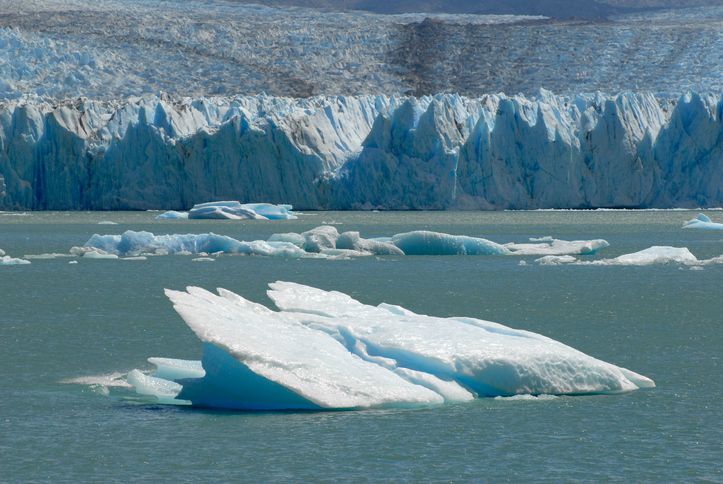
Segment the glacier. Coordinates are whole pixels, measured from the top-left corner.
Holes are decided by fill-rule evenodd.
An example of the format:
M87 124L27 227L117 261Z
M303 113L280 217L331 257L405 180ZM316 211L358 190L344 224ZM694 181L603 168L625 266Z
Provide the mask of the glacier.
M134 257L146 255L210 255L228 254L273 256L291 258L307 257L320 258L341 258L367 256L410 255L423 256L484 255L513 256L545 255L594 255L599 250L609 246L608 242L601 239L570 241L560 240L549 237L542 239L532 239L535 243L513 243L501 244L482 238L425 231L415 231L391 236L367 239L362 237L359 232L351 231L341 233L333 226L320 226L302 233L281 233L270 236L268 240L240 241L231 237L212 233L156 235L150 232L129 230L121 234L95 234L81 247L74 247L69 251L73 255L89 258L101 258Z
M699 214L697 217L688 221L683 224L683 228L686 229L711 230L723 230L723 223L717 223L712 221L709 217L704 214Z
M0 175L5 194L0 200L0 209L67 210L184 210L209 200L265 201L301 209L434 209L657 208L723 206L723 95L689 93L672 100L641 92L564 96L542 91L536 96L493 94L472 98L449 94L419 97L399 96L323 96L307 98L256 96L180 98L167 95L137 97L119 101L76 100L52 101L22 99L0 102Z
M526 395L569 395L622 393L656 386L652 380L629 370L596 359L544 336L473 318L442 318L420 315L392 304L365 305L340 292L330 292L293 283L277 282L270 285L269 296L281 311L275 311L221 288L217 295L194 286L182 291L165 290L175 309L203 344L202 361L149 358L149 362L157 368L149 374L135 369L125 379L140 394L155 403L241 410L306 410L411 407L466 402L478 397Z
M436 14L380 15L299 8L272 8L220 0L0 0L0 100L34 96L58 99L81 96L102 101L163 92L179 96L225 95L235 93L301 97L336 94L366 95L379 93L424 95L447 91L474 97L491 92L534 94L540 86L568 95L594 91L614 92L645 89L668 96L692 90L718 92L723 88L721 69L723 62L723 6L710 0L707 8L690 8L616 16L600 22L505 15L442 15Z

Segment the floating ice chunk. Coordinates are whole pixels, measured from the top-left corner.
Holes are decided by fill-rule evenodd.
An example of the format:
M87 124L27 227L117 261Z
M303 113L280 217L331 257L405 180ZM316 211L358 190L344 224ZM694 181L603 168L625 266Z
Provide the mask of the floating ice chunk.
M266 203L251 203L249 204L243 204L242 207L246 209L251 210L260 215L270 220L294 220L298 218L292 211L293 209L292 205L284 204L277 205Z
M5 256L6 253L1 249L0 250L0 257Z
M637 252L628 254L624 254L615 258L589 261L581 261L571 256L548 256L535 260L542 265L563 265L567 264L580 265L623 266L645 266L663 264L677 264L689 266L701 266L719 264L723 263L723 256L718 257L706 260L700 260L686 248L682 248L665 246L654 246Z
M215 259L207 257L198 257L200 258L196 258L192 259L192 262L215 262Z
M264 219L266 218L249 209L244 208L239 202L229 201L227 202L212 202L195 205L188 213L188 219L228 219L232 220L253 219Z
M149 232L127 231L120 235L93 235L86 243L84 248L73 248L82 252L93 251L101 251L107 253L126 256L145 254L165 255L170 254L216 254L221 253L289 257L300 257L306 255L304 251L291 243L281 242L252 241L250 242L240 241L227 236L217 235L212 233L204 234L191 234L155 235Z
M550 236L536 239L531 238L529 243L510 243L503 245L515 255L530 255L534 256L551 255L590 255L594 254L601 249L608 247L609 243L603 239L568 241L555 239Z
M365 347L368 354L395 361L398 367L427 373L446 381L454 381L480 396L527 394L560 394L615 393L655 386L651 379L593 358L556 341L530 332L511 329L500 324L469 318L439 318L414 314L410 311L386 305L376 307L365 305L341 293L324 291L292 283L278 282L271 285L269 296L283 312L295 312L294 317L310 327L322 330L343 341L352 352Z
M439 394L421 386L413 384L394 373L375 364L363 360L352 354L339 342L323 332L309 328L285 314L272 311L225 290L219 290L219 297L198 288L188 288L188 292L166 291L175 308L189 326L205 344L202 364L206 375L196 380L185 380L178 398L191 400L195 405L242 409L269 409L365 408L392 405L441 403L443 399Z
M201 361L193 360L186 360L166 358L152 357L147 361L156 367L151 376L172 380L176 380L190 378L202 378L205 374Z
M337 240L339 238L339 234L336 228L332 226L320 226L301 234L304 239L303 248L306 252L319 253L324 249L335 249Z
M80 247L72 247L70 251L70 256L76 256L85 258L90 259L119 259L118 255L109 251L104 248L99 247L86 244L86 246Z
M509 255L510 251L500 244L481 238L455 235L426 231L413 231L392 236L392 243L407 255Z
M160 220L168 220L189 219L189 212L182 212L176 211L170 210L172 211L167 211L155 217L155 219Z
M390 242L361 238L359 232L343 232L338 238L336 242L337 249L344 249L370 253L377 255L405 255L402 250Z
M714 222L707 216L701 213L695 218L684 223L682 228L689 229L714 230L723 230L723 223L718 223Z
M292 244L300 248L303 248L305 240L305 238L302 234L294 233L282 233L278 234L274 234L267 240L270 242L287 242Z
M98 225L119 225L115 222L111 221L100 221L99 220Z
M148 257L144 256L131 256L133 257L128 257L122 258L122 260L127 261L146 261Z
M683 248L659 246L654 246L638 252L629 254L625 254L610 260L613 263L619 265L633 265L640 266L656 264L678 263L683 264L694 264L699 261L687 248Z
M28 254L24 255L24 259L35 260L46 260L51 259L62 258L73 257L69 254L57 253L44 253L42 254Z
M31 264L31 261L23 259L10 257L11 256L0 256L0 266L22 265L26 265Z
M365 305L342 293L325 291L292 283L276 282L268 294L282 311L276 312L223 289L216 295L199 288L188 288L186 292L166 291L176 310L204 344L202 362L154 358L148 360L157 367L150 376L135 370L126 379L138 392L162 403L176 404L189 402L196 406L251 410L308 409L344 409L438 404L444 402L463 402L479 396L543 395L617 393L655 386L653 381L626 369L595 359L554 340L526 331L515 330L499 324L470 318L441 318L419 315L398 306L383 304L376 307Z
M138 370L134 370L128 373L127 380L138 394L153 397L158 403L176 405L191 405L190 401L176 398L181 391L183 387L179 384L173 381L146 375Z
M550 255L534 260L538 263L542 265L560 265L569 264L577 262L577 259L574 257L569 255L561 256Z

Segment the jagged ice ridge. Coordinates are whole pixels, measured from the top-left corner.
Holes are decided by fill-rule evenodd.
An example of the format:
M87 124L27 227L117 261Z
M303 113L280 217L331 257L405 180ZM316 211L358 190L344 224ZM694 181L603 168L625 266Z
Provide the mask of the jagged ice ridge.
M82 99L57 103L12 101L0 104L0 192L5 192L0 206L13 209L187 209L197 203L220 199L292 204L299 209L518 209L616 207L657 208L722 206L723 198L723 96L691 93L672 101L645 93L601 94L564 97L541 91L538 97L490 95L472 99L450 94L419 98L391 96L319 97L297 99L262 96L193 99L150 96L115 103Z

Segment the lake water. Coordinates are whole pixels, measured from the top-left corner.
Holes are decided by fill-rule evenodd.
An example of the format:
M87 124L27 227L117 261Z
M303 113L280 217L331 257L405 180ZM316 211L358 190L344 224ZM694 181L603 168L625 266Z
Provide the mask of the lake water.
M518 257L370 257L351 260L289 260L259 257L225 256L212 263L196 263L183 256L166 256L141 261L52 259L34 260L31 265L0 268L0 482L55 481L317 481L412 480L419 481L624 480L629 481L722 480L723 396L723 264L696 271L674 265L641 267L539 266L529 256L522 267ZM431 315L477 317L544 334L594 356L653 378L658 388L621 395L557 398L532 400L482 399L470 403L411 410L261 413L219 412L139 404L87 386L60 383L66 379L146 368L148 355L198 359L201 345L163 296L163 288L223 287L267 305L266 283L287 280L345 292L366 303L388 302ZM84 243L93 233L120 233L128 229L167 233L215 232L243 240L265 239L274 232L298 232L333 221L339 230L357 230L370 237L421 229L485 237L498 242L522 241L539 236L573 239L605 238L612 245L596 257L612 257L657 245L687 247L700 259L723 255L723 233L680 230L682 222L695 216L696 212L663 211L659 212L310 213L293 222L154 221L154 213L46 213L0 214L0 247L13 256L59 252ZM723 218L720 212L710 212L714 221ZM114 221L119 225L98 225L98 221Z

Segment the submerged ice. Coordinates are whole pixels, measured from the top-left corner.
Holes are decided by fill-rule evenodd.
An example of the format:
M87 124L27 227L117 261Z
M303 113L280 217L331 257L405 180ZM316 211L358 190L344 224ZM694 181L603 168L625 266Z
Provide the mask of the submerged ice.
M317 409L348 409L429 405L447 402L465 402L477 397L554 394L565 395L620 393L654 386L652 379L594 358L544 336L473 318L442 318L420 315L394 305L367 306L342 293L325 291L293 283L276 282L267 293L281 311L275 311L221 288L217 295L193 286L185 291L166 291L176 310L204 345L201 362L157 358L148 359L157 368L150 374L135 370L126 378L138 393L160 403L247 410Z

